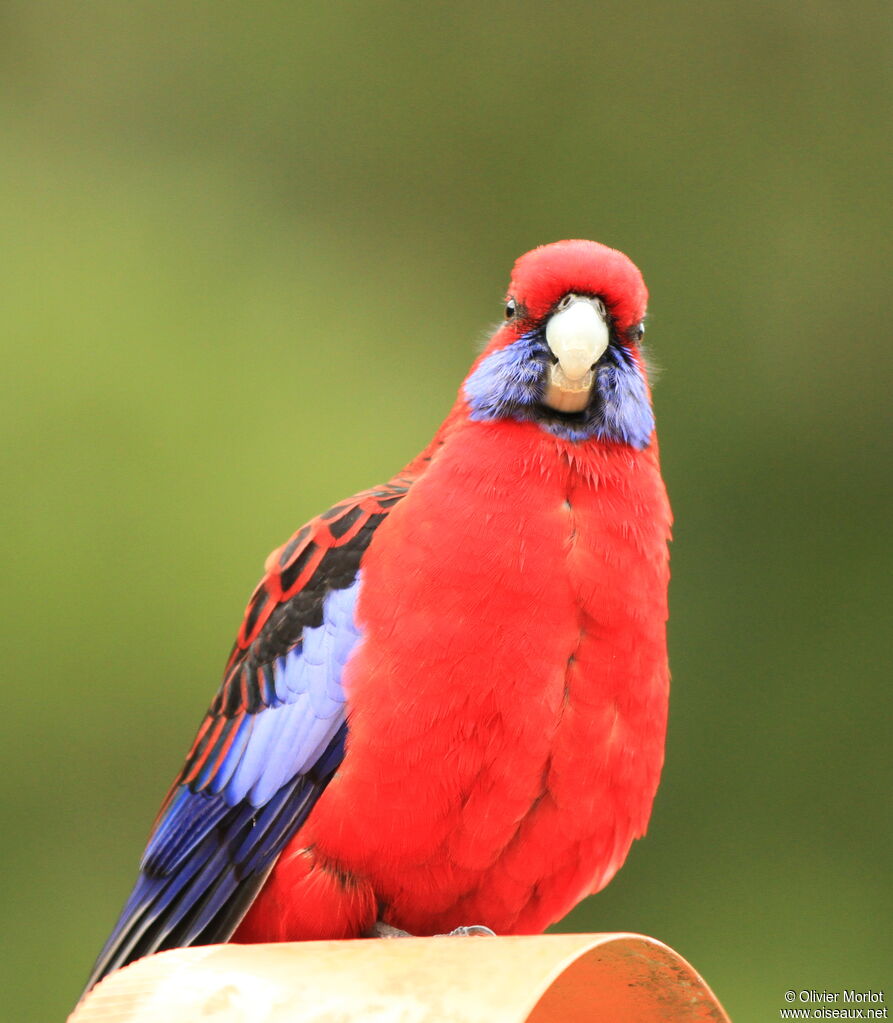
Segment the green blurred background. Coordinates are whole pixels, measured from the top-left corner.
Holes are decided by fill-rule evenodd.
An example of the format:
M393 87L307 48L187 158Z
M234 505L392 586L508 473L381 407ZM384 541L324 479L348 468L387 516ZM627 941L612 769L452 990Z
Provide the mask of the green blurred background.
M652 290L649 342L662 374L656 397L665 470L677 517L671 627L674 685L667 765L650 832L611 887L565 920L564 929L645 931L673 945L700 969L738 1021L776 1019L786 988L880 988L891 979L890 650L890 469L891 7L885 2L555 3L35 3L18 0L0 11L2 268L3 580L6 707L2 719L4 1010L11 1021L62 1019L129 889L148 826L203 713L265 554L329 502L387 477L430 439L489 324L498 319L510 262L530 246L568 236L598 238L629 252Z

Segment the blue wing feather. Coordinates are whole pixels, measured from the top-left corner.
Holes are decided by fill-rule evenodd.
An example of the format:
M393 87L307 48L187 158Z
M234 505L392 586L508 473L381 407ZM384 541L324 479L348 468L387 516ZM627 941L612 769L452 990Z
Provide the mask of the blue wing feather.
M160 949L198 942L224 913L230 933L246 910L280 851L304 821L343 756L347 728L342 672L361 636L354 619L360 580L359 572L351 586L329 592L323 601L321 626L302 629L301 642L271 664L277 702L253 714L243 711L233 723L229 747L223 758L209 758L191 784L181 783L173 792L155 826L142 860L140 876L96 965L89 986L106 973L130 960ZM233 899L240 894L240 912L233 911Z
M306 525L267 560L267 573L253 594L225 670L224 679L196 737L184 767L164 803L144 853L137 882L91 973L88 989L110 971L153 951L189 944L228 940L247 910L280 852L306 819L343 758L347 731L343 673L361 637L355 617L362 556L378 527L403 498L429 459L423 457L408 472L333 507Z

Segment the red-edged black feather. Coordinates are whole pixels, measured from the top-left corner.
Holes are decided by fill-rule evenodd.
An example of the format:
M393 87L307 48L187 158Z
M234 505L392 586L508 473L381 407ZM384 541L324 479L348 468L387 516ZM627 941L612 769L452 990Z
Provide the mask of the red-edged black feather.
M312 520L267 559L265 575L251 597L221 685L203 721L184 766L165 799L142 860L139 878L90 976L88 990L106 974L142 956L171 947L225 941L231 936L286 842L303 823L343 757L347 726L343 707L318 721L317 745L293 751L299 763L304 755L307 765L266 786L267 796L248 791L253 775L233 789L228 784L258 722L263 713L304 713L300 706L277 695L277 673L288 670L281 659L301 647L305 630L322 626L326 596L354 585L364 552L379 525L410 488L413 476L407 475L358 494ZM265 744L249 747L262 758L258 769L264 774Z
M388 483L358 494L338 504L299 529L287 543L270 554L266 563L266 573L249 600L242 625L225 668L223 682L202 724L173 789L184 783L194 790L202 789L214 778L213 761L223 761L235 734L233 726L243 713L251 714L276 703L271 667L275 659L291 651L300 641L303 630L322 624L323 600L328 591L352 584L364 552L378 526L409 489L411 478L397 477Z

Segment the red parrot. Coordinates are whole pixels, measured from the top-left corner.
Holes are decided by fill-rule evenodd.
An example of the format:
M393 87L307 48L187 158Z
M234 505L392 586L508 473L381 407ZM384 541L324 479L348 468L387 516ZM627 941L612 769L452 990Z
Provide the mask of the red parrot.
M661 476L650 396L641 348L647 293L640 271L624 254L595 242L574 240L538 247L515 262L501 324L463 382L454 406L428 447L389 482L351 497L309 522L271 556L251 600L216 696L155 822L133 891L88 981L160 949L194 944L356 938L396 928L424 936L481 923L500 934L539 933L612 878L647 825L663 761L669 680L665 636L670 510Z

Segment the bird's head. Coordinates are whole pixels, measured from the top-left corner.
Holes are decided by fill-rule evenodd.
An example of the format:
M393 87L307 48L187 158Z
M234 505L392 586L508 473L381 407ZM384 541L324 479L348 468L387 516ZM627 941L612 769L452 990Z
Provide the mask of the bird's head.
M532 422L561 438L576 442L597 438L644 448L650 443L654 422L640 345L648 293L639 270L623 253L592 241L572 240L541 246L520 257L515 264L505 303L505 323L495 332L462 388L472 419L482 421L509 419Z

